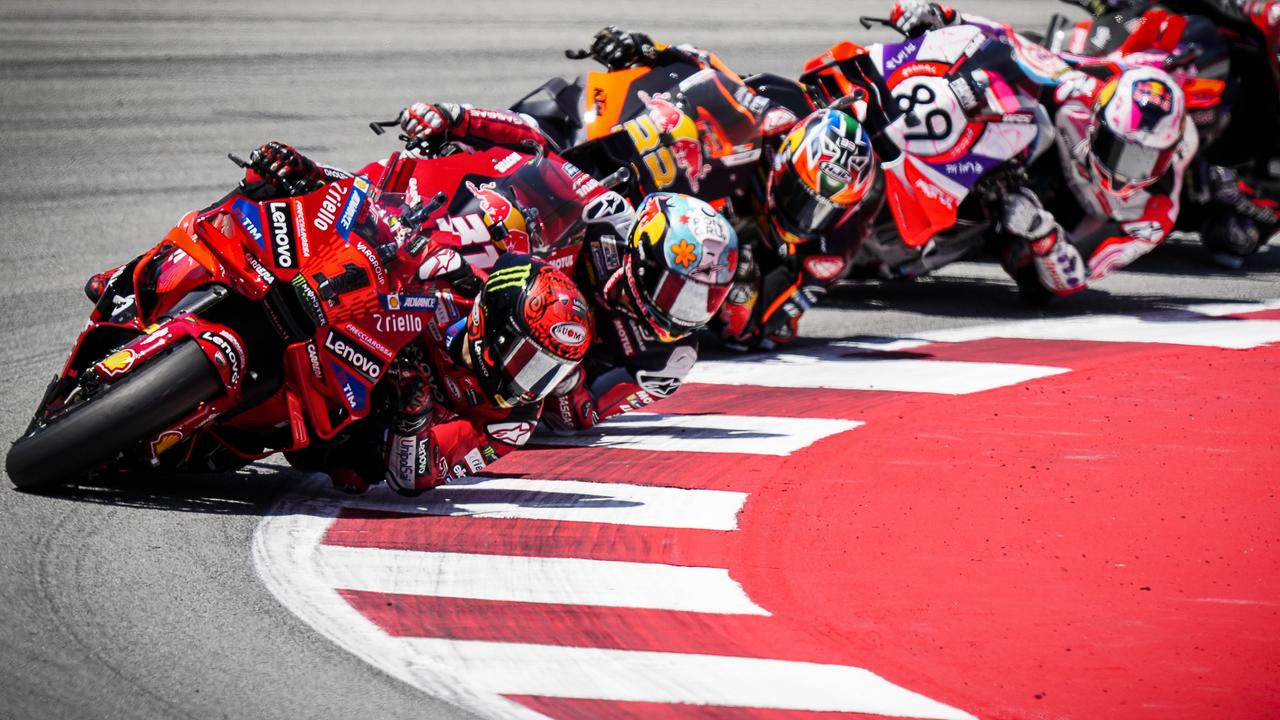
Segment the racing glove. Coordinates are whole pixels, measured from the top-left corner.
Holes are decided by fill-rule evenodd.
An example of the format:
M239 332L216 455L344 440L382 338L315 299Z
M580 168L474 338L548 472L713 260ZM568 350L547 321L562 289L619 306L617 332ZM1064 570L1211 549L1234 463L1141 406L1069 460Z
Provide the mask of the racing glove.
M914 37L930 30L935 30L948 25L955 24L959 19L959 14L954 10L940 3L930 3L923 0L896 0L888 18L898 30L908 37Z
M423 139L447 134L448 130L460 122L464 115L464 108L454 103L443 103L431 104L423 102L417 102L402 111L399 118L401 128L412 138Z
M386 473L385 478L389 487L399 494L411 497L445 483L449 478L448 463L431 432L431 427L424 423L415 428L398 425L389 430L385 444Z
M324 184L324 173L315 163L289 145L272 140L255 150L249 156L243 184L247 187L257 184L265 184L280 188L291 194L309 191Z
M596 33L589 51L590 56L612 71L624 69L638 65L650 65L657 59L658 48L649 36L642 33L625 31L615 26L607 26Z
M1084 289L1088 275L1083 259L1076 248L1065 240L1065 234L1052 215L1044 209L1038 197L1028 189L1022 188L1005 198L1001 223L1004 232L1026 241L1037 275L1044 286L1053 293L1061 295L1071 294Z
M594 398L585 386L585 370L580 367L555 389L545 404L542 419L550 429L558 433L568 433L587 429L599 424L599 417Z

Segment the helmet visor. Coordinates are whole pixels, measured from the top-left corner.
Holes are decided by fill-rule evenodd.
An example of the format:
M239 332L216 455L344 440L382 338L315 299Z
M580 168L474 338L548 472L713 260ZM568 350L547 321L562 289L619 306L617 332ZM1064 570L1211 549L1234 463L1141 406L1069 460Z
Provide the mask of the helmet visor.
M546 397L575 370L578 362L557 356L527 337L518 337L502 355L502 384L495 400L499 406L507 407L538 402Z
M775 217L782 229L804 241L819 239L825 233L835 228L849 210L848 206L838 204L820 196L803 181L797 173L788 168L776 174L774 186L771 190L771 200Z
M1161 150L1126 141L1114 133L1104 121L1095 130L1090 146L1090 157L1093 168L1105 190L1119 196L1129 195L1156 182L1169 169L1177 145Z

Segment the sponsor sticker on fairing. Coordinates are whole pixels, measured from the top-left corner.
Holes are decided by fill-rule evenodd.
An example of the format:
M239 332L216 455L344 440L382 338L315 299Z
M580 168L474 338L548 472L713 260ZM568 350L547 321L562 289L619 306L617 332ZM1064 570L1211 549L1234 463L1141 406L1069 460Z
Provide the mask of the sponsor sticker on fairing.
M332 227L342 206L342 201L348 191L345 183L338 182L330 184L318 210L313 220L314 225L318 230L327 231Z
M253 256L246 253L245 258L251 268L259 277L263 282L269 285L275 281L275 277L270 270L263 265Z
M232 212L245 230L262 249L266 249L260 209L257 205L242 197L236 199L232 204Z
M348 336L332 328L326 337L324 345L327 350L370 382L376 382L381 375L382 369L380 360L368 351L359 343Z
M282 269L292 269L297 267L297 242L295 236L292 207L288 201L275 201L267 204L273 261L276 267Z
M311 370L314 376L318 379L323 379L323 374L316 345L314 341L308 341L306 344L306 349Z
M201 334L201 338L217 347L220 355L224 357L229 369L229 376L230 382L233 386L239 384L242 365L242 352L233 339L221 332L215 333L206 331Z
M291 283L296 289L296 293L308 314L322 328L328 324L328 319L323 309L323 303L302 274L298 274L292 279Z
M373 313L376 331L382 333L403 333L407 332L420 333L424 326L420 315L409 313L393 312L389 313Z
M329 361L328 366L341 387L345 401L352 410L357 411L364 409L368 403L368 391L365 385L354 375L337 362Z
M382 307L388 311L423 313L434 313L439 305L438 297L433 294L419 294L398 293L381 295Z
M362 176L358 176L352 181L351 192L339 217L336 228L339 235L345 239L347 239L368 193L369 187L367 179Z

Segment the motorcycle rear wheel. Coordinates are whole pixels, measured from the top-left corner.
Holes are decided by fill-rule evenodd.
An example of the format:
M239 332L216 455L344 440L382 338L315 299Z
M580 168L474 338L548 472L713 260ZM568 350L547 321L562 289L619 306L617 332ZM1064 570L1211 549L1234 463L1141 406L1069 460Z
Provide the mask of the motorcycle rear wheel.
M122 451L154 435L192 413L200 404L221 392L223 385L215 369L198 345L188 342L139 369L135 374L109 386L80 406L42 426L35 427L11 446L6 462L6 472L14 486L23 490L47 489L79 479L100 465L113 459Z

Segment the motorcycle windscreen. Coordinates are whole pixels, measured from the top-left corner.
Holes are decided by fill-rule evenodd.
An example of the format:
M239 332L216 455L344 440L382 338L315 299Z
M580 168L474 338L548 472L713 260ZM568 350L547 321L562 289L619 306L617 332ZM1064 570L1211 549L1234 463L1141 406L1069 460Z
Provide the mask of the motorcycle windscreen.
M698 130L700 143L709 157L735 164L734 157L757 152L761 143L760 126L761 116L738 99L754 98L749 89L738 80L711 70L705 70L680 83L678 107L693 119Z
M524 163L516 172L499 183L508 188L524 218L532 255L545 258L560 249L580 244L585 224L583 220L584 198L598 192L600 186L597 180L575 166L542 157L536 157Z

